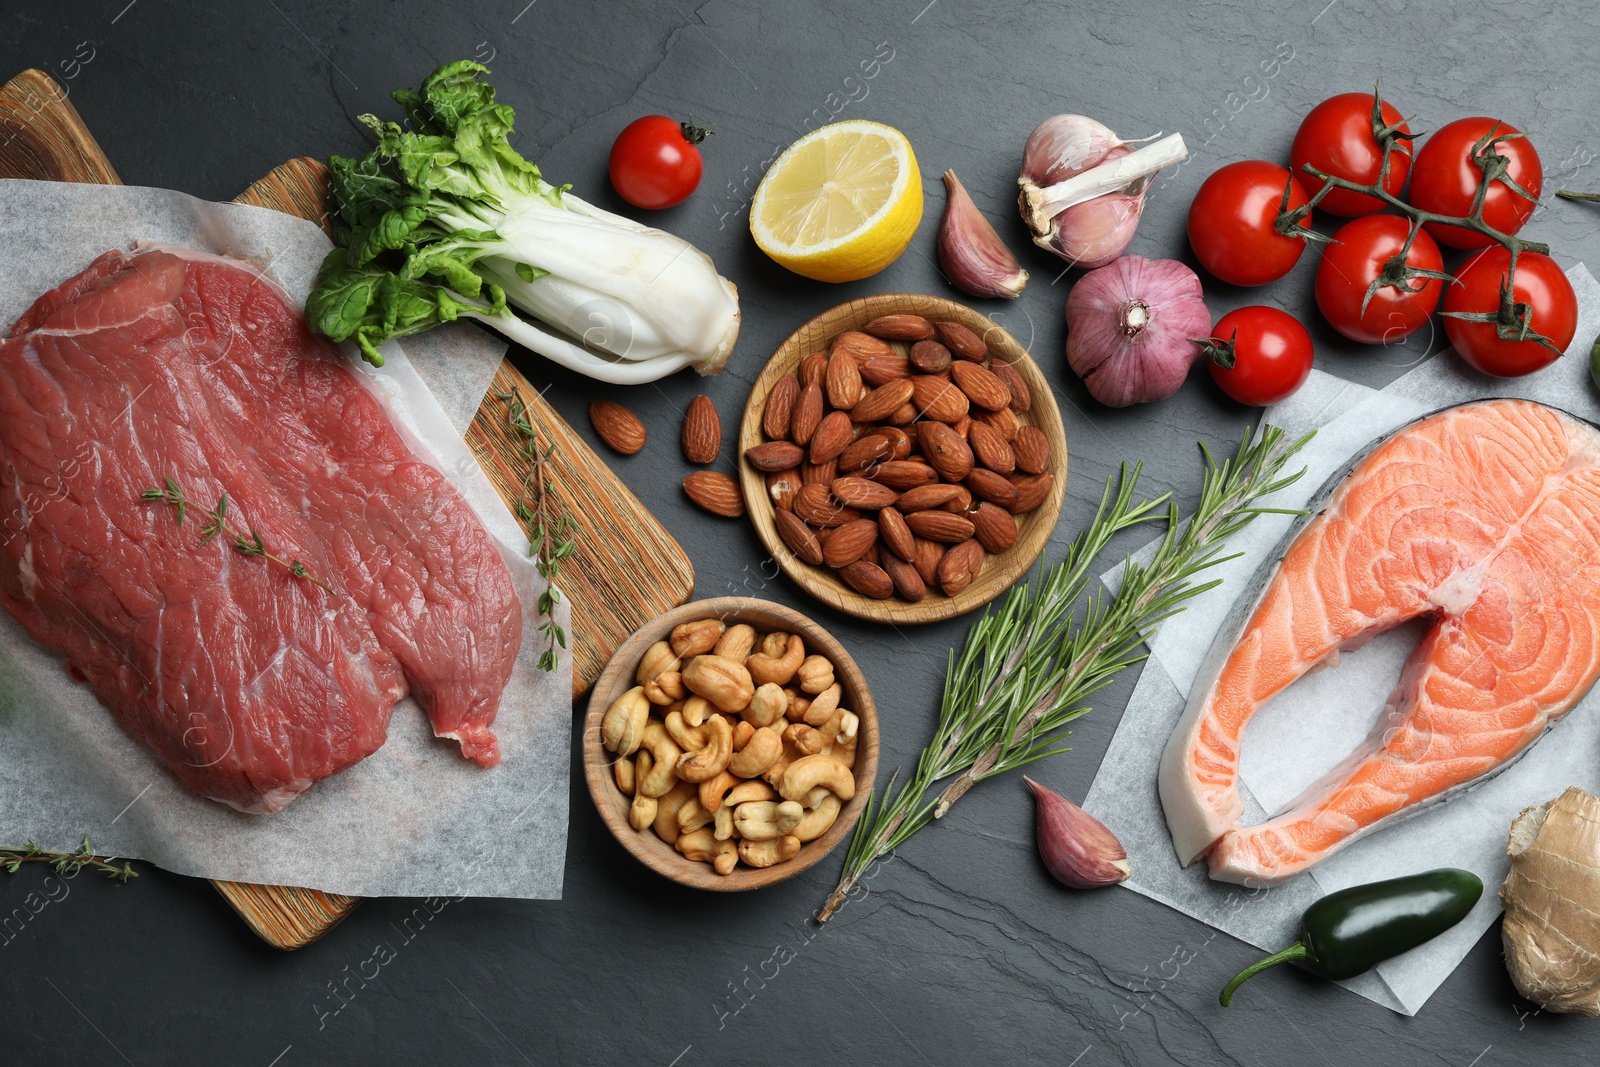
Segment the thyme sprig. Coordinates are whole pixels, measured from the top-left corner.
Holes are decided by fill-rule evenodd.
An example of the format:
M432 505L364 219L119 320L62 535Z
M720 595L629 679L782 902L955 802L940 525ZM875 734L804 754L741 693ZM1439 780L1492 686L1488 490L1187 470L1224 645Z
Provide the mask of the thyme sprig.
M119 867L115 857L103 857L95 854L90 838L86 835L76 852L60 852L43 849L30 840L20 848L0 848L0 867L11 873L17 873L24 863L34 862L47 863L56 873L71 876L86 868L101 872L114 880L125 883L139 874L125 860Z
M1220 579L1196 582L1196 575L1235 556L1222 556L1225 541L1261 514L1298 514L1294 511L1260 506L1260 499L1296 481L1303 472L1282 476L1283 464L1310 439L1288 442L1280 429L1267 426L1257 436L1247 432L1235 457L1219 463L1202 444L1206 465L1200 499L1187 524L1169 494L1135 502L1139 465L1108 480L1092 522L1070 543L1064 559L1028 583L1015 586L998 609L991 607L972 628L959 655L952 649L936 732L910 775L897 791L898 770L881 793L874 790L851 841L840 879L817 918L824 923L845 901L870 866L942 815L976 783L1063 751L1061 728L1091 710L1084 701L1148 654L1140 649L1162 621L1181 610L1190 599L1220 584ZM1090 592L1079 615L1072 610L1090 584L1092 564L1117 533L1164 517L1167 530L1149 563L1128 559L1117 594Z
M204 546L221 534L235 551L244 556L262 558L285 568L295 577L308 581L331 595L337 595L333 588L310 573L301 560L284 558L269 549L259 531L253 527L247 533L227 521L230 503L225 493L221 494L215 508L206 508L191 501L173 477L166 477L164 487L146 489L140 495L141 501L164 504L173 507L177 524L181 527L190 509L200 512L209 522L202 527L200 540L196 547Z
M558 663L557 647L567 648L567 632L555 621L554 612L562 594L556 586L561 562L575 552L575 525L570 517L564 515L552 520L546 476L554 445L542 446L539 437L528 416L526 405L514 391L495 393L507 405L509 426L519 455L528 465L514 511L529 533L529 555L534 559L537 572L546 580L546 588L539 598L537 608L542 620L538 629L547 642L537 664L542 671L554 671Z

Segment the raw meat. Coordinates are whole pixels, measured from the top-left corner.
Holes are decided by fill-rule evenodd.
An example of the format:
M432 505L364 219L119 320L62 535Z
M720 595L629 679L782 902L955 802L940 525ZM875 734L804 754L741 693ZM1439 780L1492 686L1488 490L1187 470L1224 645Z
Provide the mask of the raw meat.
M330 346L311 335L284 294L252 268L232 261L172 249L105 256L33 305L0 348L0 603L40 642L59 653L132 734L151 745L180 779L201 794L250 812L277 811L317 781L360 760L382 745L393 703L414 689L440 735L460 739L463 753L487 765L499 759L490 725L520 644L521 613L509 574L490 537L446 479L412 452L377 401ZM172 475L191 499L210 505L226 492L233 522L259 530L267 545L336 588L334 597L278 566L236 554L220 540L201 546L197 515L178 526L171 508L138 499Z
M1212 878L1270 885L1294 876L1369 831L1506 767L1577 703L1600 675L1600 431L1540 404L1517 400L1495 400L1447 410L1403 428L1358 462L1291 544L1235 640L1226 634L1214 649L1163 755L1158 788L1180 862L1207 856ZM1419 616L1437 620L1410 658L1397 688L1365 743L1281 812L1261 825L1240 828L1239 747L1246 724L1257 709L1307 672L1328 665L1384 630Z

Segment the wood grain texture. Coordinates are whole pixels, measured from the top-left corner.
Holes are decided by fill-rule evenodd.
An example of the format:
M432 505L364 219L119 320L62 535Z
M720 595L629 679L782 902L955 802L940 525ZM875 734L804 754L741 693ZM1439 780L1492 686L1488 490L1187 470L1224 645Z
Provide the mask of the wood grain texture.
M652 515L507 359L502 365L465 439L504 499L515 500L522 471L504 424L505 404L493 394L513 391L522 398L542 445L552 446L551 481L554 514L568 516L580 527L575 554L563 563L560 585L572 608L573 698L580 697L597 678L613 650L644 622L688 599L695 585L690 559ZM0 176L119 185L121 181L58 85L47 74L29 69L0 89ZM322 936L361 901L357 898L308 889L215 881L214 885L262 939L285 950L301 947ZM327 169L318 159L298 158L279 166L237 198L237 202L283 211L327 226Z
M582 746L586 783L603 821L629 853L662 876L694 888L728 892L757 889L791 878L817 863L848 836L865 808L876 776L879 753L878 717L864 675L840 642L814 621L783 605L746 597L722 597L686 604L646 624L616 652L594 689L583 727ZM740 865L730 876L719 875L705 862L688 860L649 829L636 832L628 822L630 799L617 788L613 776L614 757L600 742L600 724L609 705L635 684L634 675L646 649L681 623L717 617L729 624L748 623L760 633L779 631L800 634L809 652L830 658L844 693L840 705L856 712L860 719L854 775L857 791L825 834L804 845L796 858L761 870Z
M738 443L741 484L749 515L763 544L785 573L803 589L826 604L863 619L900 624L921 624L951 618L979 608L1007 590L1033 565L1055 529L1064 498L1068 469L1068 449L1063 424L1051 387L1024 347L994 321L955 301L923 294L880 294L841 304L807 321L779 346L753 385L741 424ZM1045 501L1033 511L1017 517L1018 536L1014 545L1002 554L988 556L976 579L954 598L931 587L924 599L914 604L895 598L879 600L858 593L829 568L807 564L793 554L778 534L763 474L742 459L745 450L764 441L761 424L768 394L780 378L796 369L807 354L827 350L832 338L847 330L858 329L877 317L894 314L919 315L932 321L958 321L980 335L993 355L1016 366L1031 390L1031 411L1017 417L1019 424L1037 426L1050 442L1053 485ZM910 345L892 342L903 355Z

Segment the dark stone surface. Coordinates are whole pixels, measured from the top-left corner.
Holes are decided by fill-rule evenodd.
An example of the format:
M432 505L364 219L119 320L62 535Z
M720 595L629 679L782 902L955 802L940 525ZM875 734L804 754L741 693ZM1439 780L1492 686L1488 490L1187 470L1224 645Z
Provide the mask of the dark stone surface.
M519 113L518 143L552 178L613 209L604 160L614 134L641 113L691 115L714 126L703 187L689 203L649 219L694 241L740 286L746 322L730 370L710 382L685 375L625 394L653 435L640 456L608 459L692 555L702 596L745 593L792 603L833 628L863 664L882 706L884 770L914 759L932 726L946 649L966 632L962 621L907 631L858 624L818 607L772 571L750 529L694 512L680 495L679 412L698 390L711 393L731 434L764 357L802 320L848 297L889 290L948 292L930 257L943 194L936 175L952 166L1016 248L1027 247L1010 202L1021 145L1037 120L1066 109L1096 116L1128 136L1182 130L1195 158L1155 192L1133 252L1186 258L1183 210L1204 174L1236 158L1284 158L1298 118L1322 97L1384 81L1385 93L1426 131L1461 115L1492 114L1537 131L1550 187L1600 183L1593 172L1573 178L1595 146L1593 13L1571 1L1426 5L1395 0L1022 3L908 0L869 4L599 3L553 0L458 4L100 0L87 4L8 4L0 19L0 75L33 65L71 77L72 98L126 180L226 200L284 158L364 149L354 118L448 59L491 56L496 86ZM0 913L58 896L0 944L1 1063L84 1064L784 1063L1327 1064L1382 1062L1456 1067L1590 1062L1594 1024L1534 1014L1513 995L1492 930L1416 1019L1406 1019L1291 969L1257 982L1226 1012L1214 992L1255 951L1128 891L1072 894L1051 883L1033 855L1031 806L1016 779L987 783L875 874L864 895L821 931L805 922L832 885L837 859L770 891L734 897L688 892L647 874L608 836L576 777L563 902L458 901L431 915L414 901L370 900L324 942L287 956L257 943L208 884L145 868L135 884L49 883L37 869L0 879ZM912 249L880 277L836 288L793 277L765 260L746 235L742 209L772 154L853 95L838 114L887 121L908 133L922 162L929 210ZM1104 478L1124 461L1144 460L1146 489L1194 502L1201 439L1226 449L1250 419L1200 376L1171 401L1116 413L1094 406L1064 367L1060 264L1029 249L1034 283L1016 305L984 306L1025 342L1056 381L1073 451L1068 499L1051 557L1087 518ZM1213 312L1263 300L1300 314L1314 331L1322 368L1373 385L1391 380L1416 355L1347 345L1316 321L1310 256L1287 280L1256 293L1206 283ZM1084 795L1134 679L1129 672L1076 728L1073 752L1038 767L1037 776L1076 799ZM1530 226L1566 266L1600 252L1595 213L1558 201ZM584 434L590 385L525 354L519 364ZM1260 68L1280 47L1293 55L1271 79ZM866 81L860 64L893 52ZM1195 958L1171 975L1175 947Z

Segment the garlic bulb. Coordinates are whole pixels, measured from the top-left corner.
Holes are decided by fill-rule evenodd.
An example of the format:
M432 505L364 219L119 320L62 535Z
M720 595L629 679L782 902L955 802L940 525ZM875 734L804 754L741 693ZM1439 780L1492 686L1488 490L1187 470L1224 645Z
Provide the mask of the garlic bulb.
M1024 780L1036 800L1036 840L1041 859L1056 880L1072 888L1085 889L1117 884L1127 879L1132 874L1125 850L1113 833L1091 815L1056 792L1024 776Z
M1188 157L1182 136L1175 133L1136 150L1101 123L1080 115L1058 115L1036 126L1027 143L1019 183L1019 209L1037 244L1075 265L1091 269L1109 263L1126 250L1136 230L1151 175Z
M1128 256L1085 274L1070 291L1065 310L1068 332L1066 347L1069 364L1084 380L1092 396L1109 406L1119 407L1166 398L1178 390L1203 348L1196 342L1210 335L1212 320L1203 300L1200 280L1192 269L1177 261Z
M944 270L953 285L972 296L1014 299L1023 291L1029 276L972 200L952 169L942 175L947 191L947 203L938 238L939 259Z
M1600 931L1596 927L1596 913L1600 906L1600 799L1574 786L1554 801L1524 810L1513 823L1507 850L1511 858L1510 872L1499 893L1505 913L1502 941L1508 971L1519 993L1549 1011L1600 1016Z

